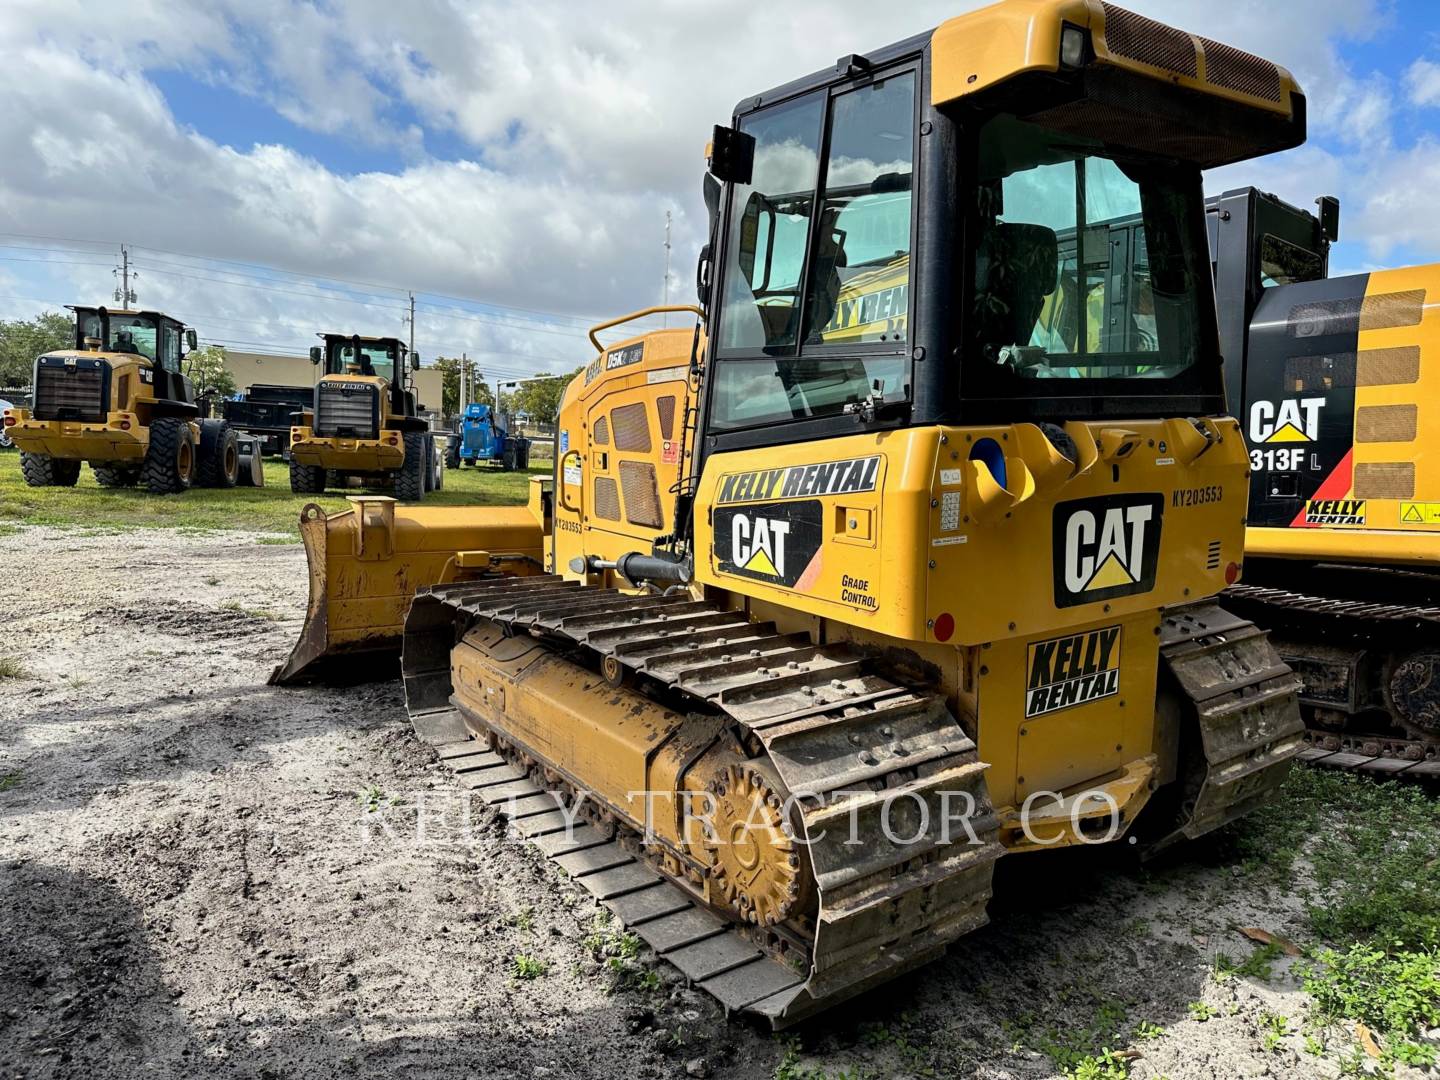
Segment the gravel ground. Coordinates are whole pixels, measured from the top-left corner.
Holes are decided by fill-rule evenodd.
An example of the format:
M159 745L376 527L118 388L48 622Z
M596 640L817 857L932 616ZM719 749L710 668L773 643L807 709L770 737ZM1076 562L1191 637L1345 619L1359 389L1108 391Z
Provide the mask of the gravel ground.
M3 657L20 663L20 676L0 679L0 1076L314 1077L399 1074L466 1077L951 1076L1027 1080L1056 1076L1070 1053L1106 1045L1129 1052L1131 1077L1317 1077L1336 1071L1300 1049L1304 999L1282 959L1270 978L1213 978L1216 954L1249 955L1235 925L1289 933L1300 909L1292 890L1249 887L1218 844L1198 844L1170 863L1141 871L1121 852L1056 853L1002 861L990 927L919 973L780 1037L731 1021L657 962L648 985L625 989L593 944L596 905L461 793L409 732L396 683L336 689L274 690L263 682L300 628L305 586L302 549L249 534L135 530L108 534L26 527L0 538ZM1289 1034L1265 1048L1265 1012L1290 1016ZM516 957L535 961L532 979L516 975ZM1141 1022L1165 1029L1157 1038L1136 1038Z

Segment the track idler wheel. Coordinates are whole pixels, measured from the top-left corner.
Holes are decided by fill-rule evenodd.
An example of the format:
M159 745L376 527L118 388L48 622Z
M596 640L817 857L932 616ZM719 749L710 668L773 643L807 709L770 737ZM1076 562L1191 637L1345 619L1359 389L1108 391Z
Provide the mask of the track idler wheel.
M1393 714L1414 738L1433 739L1440 737L1440 651L1421 650L1399 658L1394 663L1385 688Z
M744 921L765 926L777 924L796 912L810 892L809 859L786 817L786 802L767 778L748 765L730 765L707 787L712 800L708 844L712 857L712 880L723 897Z

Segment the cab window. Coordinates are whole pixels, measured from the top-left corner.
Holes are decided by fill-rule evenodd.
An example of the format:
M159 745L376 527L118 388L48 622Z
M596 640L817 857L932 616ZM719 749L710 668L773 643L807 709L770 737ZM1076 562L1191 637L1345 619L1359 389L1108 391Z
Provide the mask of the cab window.
M741 128L756 139L752 184L734 186L722 309L722 347L726 349L770 349L794 345L798 336L800 288L818 173L819 147L824 98L818 93L747 118Z
M832 106L824 198L816 254L810 278L810 327L806 343L904 342L907 329L913 162L914 74L907 72L837 96Z
M110 315L108 351L142 356L152 361L157 360L157 329L153 319L137 316Z
M1316 280L1324 276L1323 258L1319 253L1303 248L1270 234L1265 234L1261 239L1259 247L1259 266L1262 286L1266 288Z
M830 97L814 94L743 118L741 128L756 137L753 184L733 188L710 423L718 430L760 426L779 421L842 415L872 404L907 401L910 392L908 346L916 94L914 69L905 69Z
M169 371L180 372L180 335L178 327L168 322L164 322L161 327L159 360L163 368Z

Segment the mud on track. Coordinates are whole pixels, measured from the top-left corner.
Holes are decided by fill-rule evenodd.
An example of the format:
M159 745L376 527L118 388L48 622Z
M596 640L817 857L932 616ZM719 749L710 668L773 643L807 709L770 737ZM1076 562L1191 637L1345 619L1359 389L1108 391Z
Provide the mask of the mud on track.
M1133 1077L1314 1077L1334 1070L1300 1053L1298 1035L1269 1052L1261 1046L1261 1010L1301 1015L1303 997L1279 964L1274 981L1210 978L1216 952L1248 955L1231 924L1288 932L1300 907L1289 891L1247 887L1215 846L1203 846L1148 873L1096 851L1001 862L992 925L933 966L782 1037L724 1021L713 1004L648 956L609 965L593 902L459 792L409 731L394 681L343 689L275 690L263 682L297 633L304 602L303 551L296 545L258 544L256 535L142 530L107 536L26 526L0 538L0 656L20 663L22 677L0 679L0 1065L3 1076L307 1077L414 1074L445 1077L814 1076L803 1069L881 1076L1055 1077L1056 1038L1134 1049ZM1142 1020L1167 1031L1142 1043L1130 1034ZM1200 1023L1188 1006L1207 1001L1217 1015Z

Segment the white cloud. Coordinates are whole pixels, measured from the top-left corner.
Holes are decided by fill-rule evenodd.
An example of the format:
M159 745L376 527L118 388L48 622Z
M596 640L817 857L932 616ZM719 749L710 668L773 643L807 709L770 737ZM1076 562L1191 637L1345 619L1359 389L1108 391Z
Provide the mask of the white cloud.
M325 5L286 0L220 0L208 6L173 0L10 0L0 27L0 142L7 150L0 178L0 227L2 231L116 240L547 310L590 313L644 306L660 293L664 211L675 213L675 298L683 300L702 230L701 151L713 123L726 120L735 101L831 64L835 57L924 31L979 0L935 0L888 6L853 0L707 6L676 0L617 0L601 5L486 0L457 4L357 0ZM1348 71L1332 43L1373 30L1377 0L1213 1L1201 15L1191 0L1133 4L1147 14L1257 52L1292 68L1311 92L1312 131L1339 149L1312 148L1226 172L1223 183L1263 180L1308 206L1310 184L1339 189L1350 167L1344 154L1387 154L1393 107L1389 81ZM396 171L343 175L284 146L227 146L179 124L145 72L168 66L263 100L295 124L330 136L402 148L408 164ZM146 272L141 256L145 300L208 315L224 338L305 341L313 330L370 318L394 332L398 316L387 301L361 307ZM431 314L419 322L440 348L585 360L583 336L490 323L443 322ZM471 161L446 162L423 158L418 124L461 140ZM110 290L108 271L75 268L72 287Z
M1440 64L1421 58L1413 62L1405 72L1404 83L1409 100L1414 106L1431 106L1440 105Z

